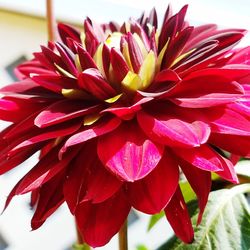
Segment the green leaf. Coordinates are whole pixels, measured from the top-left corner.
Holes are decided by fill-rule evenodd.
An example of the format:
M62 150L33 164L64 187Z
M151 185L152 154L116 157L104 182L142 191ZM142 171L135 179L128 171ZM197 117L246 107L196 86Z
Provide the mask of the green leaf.
M188 181L184 181L186 182L180 182L180 186L184 199L186 203L190 202L192 200L196 199L196 196Z
M180 182L180 187L184 198L186 203L194 199L196 199L196 196L190 185L188 181L184 181ZM165 216L165 214L163 211L159 213L151 216L150 219L148 226L148 231L149 231L156 225L159 220Z
M165 216L165 214L163 211L157 214L152 215L150 218L150 220L148 226L148 231L149 231L156 225L159 220Z
M141 245L136 246L136 250L148 250L148 249L145 245L139 244Z
M74 244L72 249L75 250L90 250L90 247L86 244Z
M250 192L250 184L242 184L229 189L225 189L212 192L210 194L207 206L205 210L201 224L195 228L195 239L193 243L188 245L185 244L175 237L172 238L158 250L210 250L218 249L243 250L250 250L250 210L246 199L243 193ZM195 224L198 214L197 204L193 201L189 205L191 212L193 225Z

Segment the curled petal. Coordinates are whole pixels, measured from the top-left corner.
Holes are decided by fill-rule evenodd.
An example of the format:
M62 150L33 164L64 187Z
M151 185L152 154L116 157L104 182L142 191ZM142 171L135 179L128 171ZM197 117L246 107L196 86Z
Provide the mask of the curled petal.
M176 118L176 115L160 114L152 115L143 111L140 111L137 116L140 126L147 135L154 140L160 143L171 146L184 147L195 147L201 144L206 142L210 134L210 130L209 126L205 123L200 121L188 122L185 121L180 118Z
M177 155L193 165L203 170L210 171L219 171L223 170L224 160L223 162L222 157L208 146L206 145L202 145L199 147L189 149L179 148L174 148L172 149L175 153Z
M163 147L149 140L136 124L137 123L132 122L128 122L123 124L114 131L107 135L100 137L98 141L98 148L97 146L98 155L104 166L105 166L112 172L120 178L124 180L132 182L141 179L146 176L156 167L162 156L163 152Z

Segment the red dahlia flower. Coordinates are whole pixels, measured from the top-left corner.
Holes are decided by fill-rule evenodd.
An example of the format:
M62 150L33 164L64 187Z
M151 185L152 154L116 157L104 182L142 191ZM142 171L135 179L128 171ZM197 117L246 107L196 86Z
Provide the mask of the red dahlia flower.
M21 80L1 89L4 96L0 101L0 118L14 123L1 133L0 156L0 173L2 174L17 166L36 152L41 152L39 161L16 185L8 197L6 207L15 195L32 192L32 205L36 208L32 221L32 228L36 230L65 200L76 220L84 241L94 247L104 245L117 233L127 217L131 207L148 214L154 214L164 210L167 218L177 236L187 243L193 240L194 233L185 203L178 184L180 170L184 173L198 198L200 210L199 223L207 201L211 183L211 172L215 172L221 177L234 183L238 182L232 162L222 153L226 151L234 155L250 157L250 121L249 82L250 69L248 56L250 49L232 50L246 32L240 29L217 30L216 25L211 24L193 27L183 20L188 6L184 6L179 13L172 15L170 8L167 9L162 26L158 28L156 11L152 10L149 16L144 14L137 20L132 19L120 26L112 21L108 24L99 25L88 18L84 21L84 31L81 32L65 24L58 24L60 41L41 47L41 52L36 52L33 59L19 66L16 71Z

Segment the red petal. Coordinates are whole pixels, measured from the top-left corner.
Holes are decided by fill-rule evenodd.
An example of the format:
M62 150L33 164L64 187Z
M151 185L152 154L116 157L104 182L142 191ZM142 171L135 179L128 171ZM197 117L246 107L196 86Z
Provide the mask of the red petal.
M128 31L127 38L128 46L130 58L133 69L135 73L138 73L143 62L143 58L141 50L135 39L131 33L129 32Z
M48 103L47 102L33 99L29 99L28 101L20 98L12 97L4 97L3 100L8 101L9 105L11 102L12 109L6 110L0 108L0 120L3 120L12 122L16 123L21 122L33 113L38 111L45 107L44 106L48 105ZM7 104L4 105L6 105L5 109L7 109ZM15 109L14 107L15 104Z
M72 89L76 88L77 84L77 83L76 79L70 78L65 76L48 74L49 75L35 75L30 78L33 80L41 86L47 89L57 93L61 94L62 89Z
M211 181L211 174L210 172L199 169L190 164L185 161L181 161L180 166L184 173L187 179L197 196L200 210L199 215L197 222L198 225L201 221L204 210L207 203L208 197L211 187L212 182Z
M116 77L118 82L121 82L125 77L129 70L128 66L122 54L117 50L113 48L111 50L111 59L110 57L112 67L114 71L114 73Z
M224 170L216 171L216 175L217 174L222 177L222 178L227 180L235 184L238 184L239 182L237 175L234 169L234 167L231 161L223 157L221 157L221 162Z
M96 164L93 164L93 165L90 171L91 171L88 181L86 194L81 201L81 202L89 200L93 203L100 203L106 200L119 190L123 183L120 181L113 175L106 170L99 160L96 159Z
M70 147L87 141L96 137L98 137L105 134L110 132L117 128L120 125L121 121L119 118L111 118L113 119L105 120L95 125L88 129L86 129L83 131L75 134L68 139L60 151L59 156L60 158L65 151Z
M64 174L60 174L41 187L39 191L39 195L38 202L36 208L36 210L32 219L31 224L32 229L34 230L40 227L51 214L53 214L64 201L64 199L62 191L62 186L65 177Z
M74 157L77 153L78 151L79 150L75 149L67 154L63 160L59 161L57 156L58 148L59 147L56 147L43 157L25 176L19 186L16 192L16 194L23 194L32 191L47 182L53 177L64 169Z
M75 64L74 60L75 56L71 50L66 46L63 43L57 42L56 41L55 45L63 61L66 65L66 71L70 72L73 76L77 76L78 75L78 71L75 65Z
M162 68L172 68L172 65L174 62L178 57L182 51L192 32L194 28L195 27L189 26L188 27L178 33L178 34L173 40L170 44L169 48L167 48L167 52L164 57L162 63Z
M34 121L35 125L41 128L47 127L56 124L64 122L75 118L81 116L94 112L96 112L100 109L98 105L88 106L83 102L81 102L78 100L63 100L54 103L38 114Z
M19 109L16 103L10 100L0 99L0 109L6 111L14 111Z
M109 112L117 116L118 117L122 118L126 120L126 118L131 117L131 115L135 114L137 111L141 110L142 106L141 105L146 103L154 99L151 97L145 97L147 98L143 98L137 102L130 106L126 107L127 106L122 106L118 104L119 105L114 105L109 108L103 110L101 113L104 113Z
M5 154L1 155L0 158L0 175L5 173L10 170L19 165L29 158L30 157L42 147L42 145L37 145L28 150L24 150L18 153L11 157L9 157Z
M98 146L97 148L99 157L104 165L112 172L123 180L129 181L133 182L133 181L141 179L151 172L157 165L161 158L163 153L163 146L158 145L147 139L145 135L141 131L139 127L133 122L129 122L123 124L110 134L100 137L98 141Z
M210 139L209 137L209 142L217 147L218 147L227 151L234 154L245 157L250 157L250 137L248 136L240 136L236 135L220 134L212 133Z
M179 156L183 159L195 166L203 170L208 171L218 171L223 170L223 164L222 157L206 145L202 145L199 147L189 149L177 148L173 148L175 154Z
M102 75L100 73L97 69L89 68L91 69L86 69L84 72L80 73L78 78L80 87L87 91L97 98L101 100L109 99L110 98L115 96L116 94L115 90L110 86L108 82L106 82Z
M206 142L208 138L210 133L210 129L206 123L198 121L191 122L187 122L178 118L179 116L173 115L167 111L163 114L159 114L151 115L143 111L140 111L137 116L139 124L143 130L149 137L158 142L166 145L180 147L194 147Z
M156 76L154 80L156 82L177 82L181 80L181 79L175 71L169 69L165 69L165 70L160 71Z
M81 124L79 121L75 122L70 121L72 122L69 123L59 124L59 126L54 126L42 131L43 132L39 134L26 140L19 144L9 152L9 156L10 156L28 147L33 147L34 144L45 141L51 139L56 138L74 133L76 131L80 128Z
M95 152L96 148L96 143L94 142L84 146L75 159L64 185L64 195L70 209L73 214L75 213L75 210L78 204L86 201L90 201L93 203L99 203L104 201L111 197L115 193L117 192L123 183L119 181L116 177L109 173L104 167L99 160Z
M93 163L93 156L92 151L95 150L95 144L91 143L90 142L87 146L85 145L82 150L80 150L74 161L73 160L72 165L67 174L68 177L66 178L63 189L65 199L70 210L73 215L75 212L76 206L80 203L81 199L81 197L85 195L86 191L87 178L89 173L88 172L88 171L91 166L92 161Z
M171 200L167 206L164 210L168 221L173 229L175 233L182 241L186 243L190 243L193 241L194 237L194 233L192 225L186 205L183 197L179 187L178 187L174 195Z
M111 198L106 201L102 203L94 204L89 203L91 202L86 202L77 207L76 214L76 220L80 231L82 235L85 242L89 245L93 247L98 247L103 246L108 243L113 236L118 232L127 217L130 210L130 206L128 202L124 193L120 192Z
M81 43L80 32L73 27L63 23L59 23L58 26L58 31L62 40L66 45L67 43L67 38L69 37L76 41L76 42Z
M169 91L167 95L173 102L182 107L197 108L209 107L229 103L238 99L244 94L244 90L241 85L235 82L230 81L224 77L216 76L217 77L210 76L205 77L198 77L188 80L189 81L184 80L180 82L173 88Z
M243 77L245 77L249 75L250 73L250 67L249 67L242 65L226 65L225 67L221 68L207 68L192 72L188 75L186 76L184 80L189 80L198 77L205 77L209 76L220 77L225 77L233 81L233 80L237 80Z
M27 93L34 92L32 91L36 89L40 86L38 84L29 79L27 79L7 85L0 89L0 91L2 94L15 93Z
M78 45L77 50L79 56L79 60L81 65L81 67L83 71L89 68L96 68L97 70L97 67L93 59L89 53L80 46L79 47Z
M132 206L136 209L140 211L148 214L152 214L159 213L168 203L172 197L178 185L179 177L179 171L177 163L173 159L169 154L165 153L157 166L151 173L141 180L128 184L128 196L130 200Z

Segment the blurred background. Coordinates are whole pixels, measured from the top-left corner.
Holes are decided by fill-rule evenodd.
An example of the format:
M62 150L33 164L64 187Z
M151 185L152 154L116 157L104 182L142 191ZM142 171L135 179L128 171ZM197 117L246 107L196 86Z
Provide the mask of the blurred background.
M38 0L34 1L30 0L0 0L0 87L14 81L14 77L12 73L13 68L19 63L31 57L32 52L40 50L39 46L47 43L47 36L45 16L45 0ZM75 228L73 219L65 206L61 207L58 212L51 216L41 228L33 232L30 231L30 221L33 212L29 208L29 196L16 197L5 213L0 216L0 250L45 250L68 250L75 241ZM54 0L55 13L57 20L81 26L85 17L88 16L94 19L98 22L106 22L114 20L120 23L126 20L131 16L135 17L139 17L143 10L149 10L155 6L161 18L169 2L170 1L160 0L90 0ZM187 19L191 24L196 25L207 23L216 23L223 28L229 27L250 29L250 0L185 0L171 1L175 11L177 11L185 4L189 4ZM136 249L137 245L143 243L150 249L154 249L163 243L172 232L164 219L148 234L146 230L149 218L148 216L135 212L131 215L131 223L129 229L129 250ZM0 210L2 210L6 197L13 186L34 164L36 159L35 157L25 162L23 165L5 175L0 177ZM106 247L100 248L112 250L117 249L117 240L115 237ZM239 46L250 44L249 35L248 34ZM5 127L8 123L0 122L0 130Z

